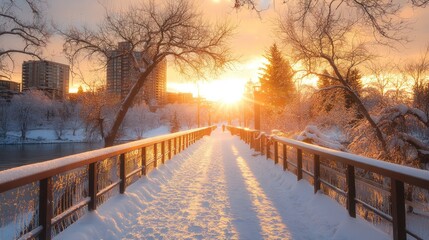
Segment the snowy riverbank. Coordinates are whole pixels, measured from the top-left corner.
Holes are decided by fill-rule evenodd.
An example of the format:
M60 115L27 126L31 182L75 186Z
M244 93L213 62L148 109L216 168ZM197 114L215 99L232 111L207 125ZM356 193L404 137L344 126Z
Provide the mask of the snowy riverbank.
M73 135L73 130L64 130L62 137L59 140L56 133L54 129L37 129L33 130L29 130L27 133L27 139L22 141L20 131L9 131L5 138L0 138L0 144L39 144L62 143L79 142L102 141L101 138L97 139L88 140L85 133L84 129L80 129L76 130ZM147 131L143 134L143 138L147 138L164 134L168 134L170 132L168 126L160 126L160 127ZM135 140L138 138L131 132L127 132L117 140L122 141L130 141Z

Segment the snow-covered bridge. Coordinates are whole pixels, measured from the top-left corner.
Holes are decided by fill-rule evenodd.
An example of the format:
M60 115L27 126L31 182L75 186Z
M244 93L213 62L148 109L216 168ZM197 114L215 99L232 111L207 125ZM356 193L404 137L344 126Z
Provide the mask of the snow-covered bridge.
M109 149L90 152L28 167L24 167L4 172L0 177L0 206L1 216L0 239L12 239L18 236L39 235L43 238L72 239L388 239L392 238L361 218L352 218L349 211L336 201L320 192L314 193L314 187L306 180L297 181L296 175L284 170L284 164L276 164L280 155L286 155L278 146L273 148L275 162L253 150L238 137L218 129L206 136L211 129L202 129L128 144L125 152L120 146ZM306 173L308 168L291 160L289 168L300 167ZM343 203L342 196L329 194ZM63 172L71 166L77 170ZM288 158L298 158L289 152ZM33 179L47 179L39 183ZM11 205L19 207L13 211Z
M385 236L363 221L350 218L345 210L334 201L322 194L313 194L311 185L303 181L297 183L295 175L289 173L285 174L280 166L275 166L272 161L267 161L264 156L253 156L254 152L249 150L249 146L229 134L218 130L201 140L137 183L129 187L124 195L116 196L97 210L71 226L58 236L61 239L348 239L381 239Z

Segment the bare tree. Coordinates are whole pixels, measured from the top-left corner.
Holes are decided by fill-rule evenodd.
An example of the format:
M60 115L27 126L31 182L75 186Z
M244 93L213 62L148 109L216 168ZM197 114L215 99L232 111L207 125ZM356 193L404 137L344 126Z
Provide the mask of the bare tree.
M358 110L369 123L376 134L376 136L380 142L383 150L387 152L386 144L381 131L370 115L350 81L353 77L353 70L363 63L368 61L374 57L366 48L366 41L360 40L357 30L366 22L361 22L362 18L358 15L345 17L344 12L338 11L337 1L333 0L329 2L325 1L315 1L313 5L307 6L298 6L294 13L290 13L283 19L279 22L280 31L284 41L292 50L292 56L296 62L301 62L304 67L305 72L333 80L337 84L320 90L325 91L335 89L342 89L350 99L357 107ZM334 74L326 75L325 68ZM305 18L302 18L301 11L306 11Z
M406 22L401 18L399 14L403 7L410 4L416 7L425 7L429 4L429 0L411 0L407 1L397 0L384 1L376 0L338 0L334 1L328 0L284 0L280 3L287 4L293 4L300 9L296 12L299 18L303 20L309 16L312 8L320 4L330 4L335 5L334 9L345 9L349 14L352 12L360 16L361 20L365 22L367 26L371 27L375 36L382 37L378 39L382 41L387 39L396 40L405 40L401 34L400 30L407 26ZM242 8L244 5L253 10L259 11L257 7L261 0L234 0L234 8ZM274 7L276 0L272 0Z
M378 64L374 62L371 62L368 67L372 74L373 78L369 85L375 88L383 99L386 95L390 87L392 87L393 78L397 78L391 75L393 71L393 66L388 64Z
M81 100L82 106L80 113L83 123L84 121L87 139L91 140L99 136L104 138L111 124L111 119L112 111L118 108L119 101L118 97L108 93L105 89L98 89L98 90L88 93L82 96Z
M86 58L96 58L106 63L109 58L109 51L113 49L117 42L127 42L132 46L125 54L134 59L134 67L138 74L134 84L128 94L124 99L111 127L104 138L106 146L111 146L128 109L150 73L155 69L158 64L168 58L172 59L180 71L189 73L202 74L209 69L215 70L224 67L230 60L229 50L226 46L226 42L234 29L226 23L209 24L188 0L158 2L160 1L148 0L119 13L107 12L104 20L95 30L85 27L80 29L72 28L62 33L66 40L64 48L70 59L72 64ZM140 62L134 53L136 51L142 51L142 58Z
M416 60L405 65L403 72L407 77L407 78L411 80L413 85L413 98L414 106L424 111L429 118L429 80L428 76L429 70L429 43L425 50L421 55L420 58Z
M3 0L0 4L0 41L2 44L0 47L0 74L8 75L14 69L14 54L22 54L40 58L41 48L46 46L50 33L43 19L42 4L40 0ZM9 44L4 44L6 42Z

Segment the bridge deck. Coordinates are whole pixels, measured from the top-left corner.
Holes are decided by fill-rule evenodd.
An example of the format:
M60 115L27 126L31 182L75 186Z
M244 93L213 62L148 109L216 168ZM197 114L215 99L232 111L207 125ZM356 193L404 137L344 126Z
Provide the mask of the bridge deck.
M216 130L211 137L206 137L193 145L158 169L129 187L124 195L114 197L94 212L89 213L58 236L59 239L234 239L382 239L387 237L362 220L349 218L346 211L334 201L321 194L313 195L311 186L305 181L296 182L296 176L283 172L280 166L275 166L272 161L266 160L264 156L253 156L254 152L236 137L232 137L229 133Z

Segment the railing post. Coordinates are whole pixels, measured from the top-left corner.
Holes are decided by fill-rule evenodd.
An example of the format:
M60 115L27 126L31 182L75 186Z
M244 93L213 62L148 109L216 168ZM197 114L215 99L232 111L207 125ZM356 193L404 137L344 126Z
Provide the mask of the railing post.
M350 165L347 165L346 171L347 171L346 175L347 189L348 187L347 196L347 208L350 216L354 218L356 218L356 205L355 200L356 194L355 183L355 179L354 166Z
M144 176L147 174L146 171L146 147L143 147L141 150L141 160L142 170L141 175Z
M125 193L126 185L126 176L125 155L124 153L120 155L120 177L121 181L119 186L120 190L120 194L121 194Z
M162 141L161 144L161 150L162 158L161 156L162 164L166 163L165 162L165 154L166 156L165 151L165 141Z
M261 138L261 154L264 155L265 155L265 135L262 135Z
M298 181L302 179L302 151L301 149L297 149L297 179Z
M183 136L179 136L178 139L179 140L178 147L178 152L176 153L181 152L182 137Z
M394 240L406 239L406 233L405 210L405 200L404 183L395 179L391 178L391 185L392 213L393 235Z
M282 144L283 146L283 169L285 172L288 168L287 155L287 148L286 144Z
M320 156L315 154L314 157L313 163L314 175L314 180L313 178L314 184L314 193L316 193L320 190L321 186L320 177Z
M88 210L91 211L96 210L97 206L97 186L98 176L97 163L93 163L89 164L89 189L88 188L89 192L90 201L88 204Z
M278 142L274 141L273 140L274 148L274 163L277 164L278 164Z
M156 143L152 146L154 146L154 154L153 152L154 156L154 168L157 168L158 163L157 162L157 143Z
M39 223L43 228L43 229L40 235L40 239L45 239L49 240L52 238L51 231L52 227L51 224L51 220L53 216L53 191L52 180L50 177L45 179L40 180L39 210Z

